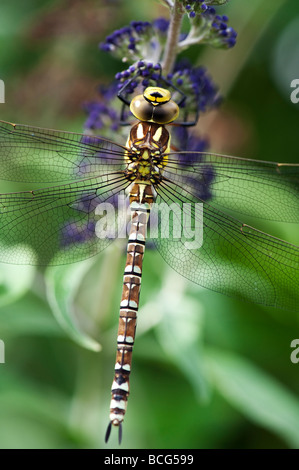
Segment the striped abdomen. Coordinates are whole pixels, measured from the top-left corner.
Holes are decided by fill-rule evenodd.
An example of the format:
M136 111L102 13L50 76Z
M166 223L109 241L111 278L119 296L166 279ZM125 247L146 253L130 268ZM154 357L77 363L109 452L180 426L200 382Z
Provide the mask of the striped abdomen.
M132 353L135 337L135 333L141 283L143 257L144 257L147 224L151 206L153 202L152 185L144 184L134 184L130 194L131 220L131 226L127 248L127 257L123 280L123 287L121 300L118 332L117 341L117 351L115 367L115 373L112 385L111 392L112 396L110 406L110 423L107 430L106 437L107 442L111 429L111 425L119 426L119 440L121 440L121 425L126 411L127 401L129 393L129 376L131 371Z

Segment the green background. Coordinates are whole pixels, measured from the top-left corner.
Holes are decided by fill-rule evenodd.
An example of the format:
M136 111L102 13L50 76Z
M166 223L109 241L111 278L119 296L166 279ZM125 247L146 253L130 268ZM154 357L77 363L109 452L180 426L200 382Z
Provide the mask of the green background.
M299 336L298 317L294 313L243 303L198 287L171 270L157 253L148 250L145 258L141 301L131 379L131 393L124 425L123 448L252 448L299 448L299 365L291 362L291 341ZM28 266L0 265L0 337L5 343L5 364L0 364L0 448L107 448L117 446L115 431L107 447L102 443L109 416L110 389L114 366L118 313L125 257L117 242L95 259L61 268L41 270ZM125 68L121 63L98 49L98 43L114 30L134 20L149 20L168 13L158 3L151 1L30 1L2 0L1 5L0 28L0 74L5 83L5 104L0 104L2 120L81 132L85 117L81 103L97 98L96 88L99 83L109 83L116 72ZM219 10L230 15L230 23L239 33L237 46L229 51L215 51L207 47L193 48L187 54L199 63L206 66L225 97L222 108L200 119L199 130L210 139L212 151L264 160L298 162L298 130L299 106L290 102L290 80L299 77L299 6L297 1L231 0L230 4ZM277 225L264 223L262 227L291 242L298 244L298 230L293 225ZM0 192L10 191L9 184L0 183Z

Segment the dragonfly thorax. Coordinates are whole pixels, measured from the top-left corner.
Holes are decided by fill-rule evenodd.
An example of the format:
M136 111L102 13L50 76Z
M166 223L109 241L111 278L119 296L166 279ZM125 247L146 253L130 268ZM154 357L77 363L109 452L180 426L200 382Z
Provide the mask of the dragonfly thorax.
M170 142L170 138L169 133L163 125L145 122L139 122L132 127L128 140L127 146L130 150L126 156L127 165L126 174L127 178L132 181L140 181L157 184L161 181L163 168L167 165L167 154L169 150Z

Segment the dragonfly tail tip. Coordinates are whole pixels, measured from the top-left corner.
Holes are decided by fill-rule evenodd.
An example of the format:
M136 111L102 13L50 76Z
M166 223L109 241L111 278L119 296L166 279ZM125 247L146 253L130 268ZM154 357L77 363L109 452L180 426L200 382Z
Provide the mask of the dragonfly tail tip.
M110 421L107 428L105 436L105 443L107 443L109 439L111 432L112 426L112 422ZM122 439L122 425L123 424L119 423L118 428L118 441L119 445L121 445Z
M107 428L105 436L105 443L107 443L109 439L111 431L112 425L111 421L110 421Z
M118 439L119 445L121 445L122 437L122 423L120 423L119 426L118 435Z

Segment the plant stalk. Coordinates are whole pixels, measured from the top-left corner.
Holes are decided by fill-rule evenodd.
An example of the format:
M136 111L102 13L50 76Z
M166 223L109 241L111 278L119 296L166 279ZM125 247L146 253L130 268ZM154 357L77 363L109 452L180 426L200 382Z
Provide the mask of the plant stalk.
M162 67L164 76L172 72L174 64L176 59L177 51L177 46L179 41L179 37L180 33L182 20L184 13L182 6L177 0L175 0L172 10L169 28L165 49L164 56L162 62Z

